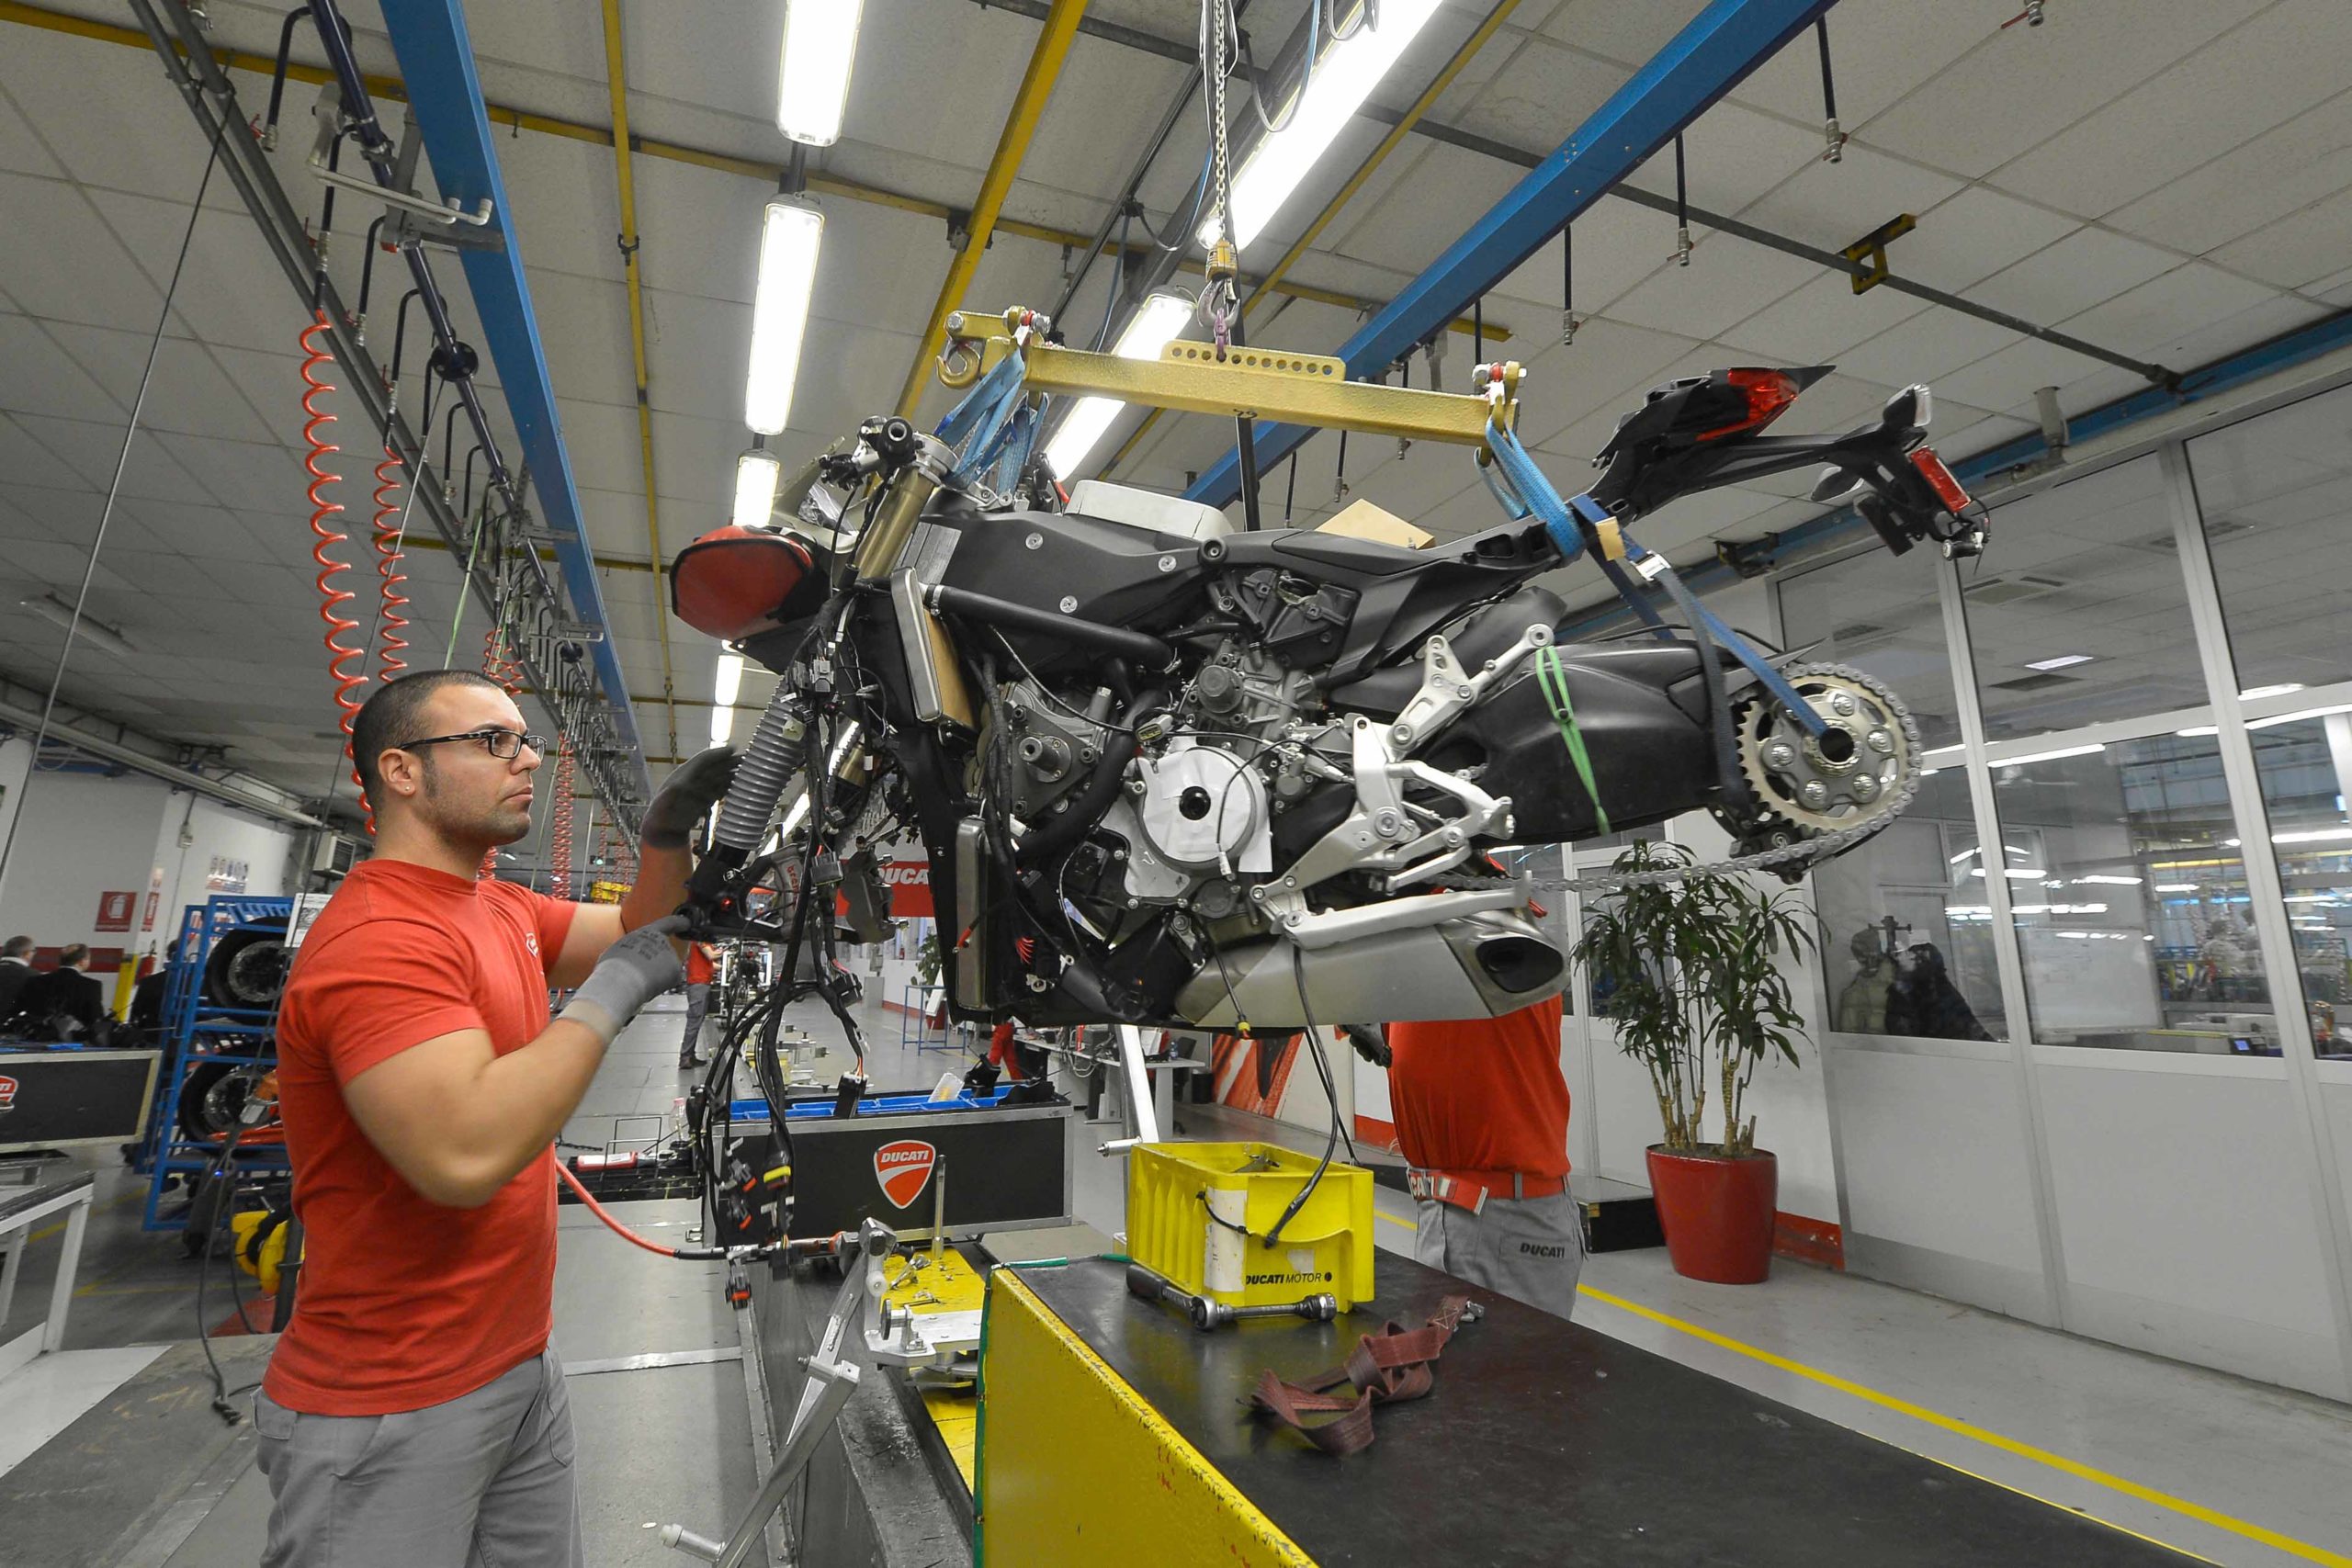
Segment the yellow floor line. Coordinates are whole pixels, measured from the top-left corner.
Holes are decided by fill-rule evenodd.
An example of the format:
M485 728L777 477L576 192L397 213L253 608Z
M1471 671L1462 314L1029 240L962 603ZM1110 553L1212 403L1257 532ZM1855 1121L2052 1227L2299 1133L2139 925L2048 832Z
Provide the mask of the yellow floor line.
M2063 1456L1871 1388L1587 1285L1579 1294L1795 1376L1962 1437L2173 1512L2306 1561L2336 1568L2352 1568L2352 1559Z
M1418 1226L1415 1221L1387 1213L1384 1211L1375 1210L1375 1219L1417 1231Z

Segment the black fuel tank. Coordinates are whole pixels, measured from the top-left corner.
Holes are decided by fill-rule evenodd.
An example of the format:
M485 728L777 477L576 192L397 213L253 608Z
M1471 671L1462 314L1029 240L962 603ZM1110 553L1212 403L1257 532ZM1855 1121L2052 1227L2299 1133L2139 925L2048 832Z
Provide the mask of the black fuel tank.
M950 586L1101 624L1154 632L1174 626L1197 613L1199 590L1210 572L1194 540L1069 513L982 512L966 497L944 491L924 515L923 522L956 533L952 556L935 579ZM1012 642L1034 665L1079 654L1046 638L1016 633Z

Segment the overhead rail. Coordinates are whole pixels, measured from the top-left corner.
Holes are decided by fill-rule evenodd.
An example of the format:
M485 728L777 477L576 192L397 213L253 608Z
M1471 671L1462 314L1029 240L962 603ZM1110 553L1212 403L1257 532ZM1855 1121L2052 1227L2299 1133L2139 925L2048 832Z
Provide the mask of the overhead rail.
M348 374L347 391L408 468L417 506L459 567L466 587L494 619L504 615L528 682L559 730L573 737L579 768L614 818L633 831L650 790L627 711L607 702L582 652L583 628L568 616L519 507L492 505L497 491L486 487L474 521L460 512L443 464L431 463L424 435L396 409L389 379L352 327L353 316L331 277L320 270L306 228L254 135L221 133L250 123L232 85L205 46L200 27L178 0L128 0L131 9L208 141L218 138L222 165L293 289L306 304L316 299L336 359Z
M1492 288L1794 36L1825 14L1835 0L1713 0L1562 144L1340 347L1338 354L1354 376L1375 375L1408 355ZM1224 457L1186 491L1186 498L1219 506L1232 501L1241 489L1238 453ZM1260 424L1255 432L1255 460L1267 468L1304 443L1312 431L1301 426Z
M456 210L473 211L487 201L503 244L458 246L459 258L548 526L546 541L556 549L566 589L579 621L601 633L608 623L568 457L508 198L497 160L459 0L407 0L383 8L386 27L402 66L411 109L443 199ZM311 0L313 17L340 90L352 132L381 186L400 189L396 149L379 123L335 0ZM617 735L633 754L639 750L625 678L611 639L598 634L587 649L611 705ZM485 448L492 482L519 512L524 501L488 431L469 379L458 383L470 419ZM439 342L455 342L419 248L407 252Z

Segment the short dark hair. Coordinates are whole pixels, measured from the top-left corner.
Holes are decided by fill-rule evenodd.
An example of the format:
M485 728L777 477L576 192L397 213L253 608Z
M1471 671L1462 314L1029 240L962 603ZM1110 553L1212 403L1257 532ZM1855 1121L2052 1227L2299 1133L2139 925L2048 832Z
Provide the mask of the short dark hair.
M411 671L379 686L359 709L353 725L351 748L353 758L370 803L376 803L381 780L376 763L382 751L423 737L415 732L423 708L435 692L448 686L477 685L503 692L503 687L476 671L456 669Z
M20 957L31 953L35 947L34 940L28 935L20 934L7 938L4 943L0 943L0 956Z
M77 942L66 945L62 951L60 956L60 967L69 967L86 960L90 954L90 950L86 944Z

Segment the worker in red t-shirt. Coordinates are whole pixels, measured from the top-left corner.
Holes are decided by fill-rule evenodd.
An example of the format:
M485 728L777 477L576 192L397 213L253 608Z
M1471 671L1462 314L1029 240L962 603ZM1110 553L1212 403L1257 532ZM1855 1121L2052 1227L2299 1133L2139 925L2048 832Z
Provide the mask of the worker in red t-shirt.
M532 780L545 748L499 686L467 671L411 673L379 687L356 716L352 750L378 824L374 858L353 868L307 933L288 976L277 1029L282 1112L306 1249L298 1304L254 1404L259 1461L274 1497L264 1567L575 1568L583 1562L562 1370L548 1345L556 1244L555 1139L618 1032L648 1000L683 981L676 942L693 829L729 784L732 752L708 750L675 770L644 813L639 880L619 907L571 904L476 874L487 852L529 830ZM577 988L551 1022L548 988Z
M1459 1021L1391 1023L1385 1030L1351 1025L1347 1032L1359 1052L1389 1070L1392 1113L1419 1212L1415 1256L1427 1265L1566 1317L1573 1309L1584 1252L1580 1215L1568 1191L1566 1140L1571 1100L1559 1059L1563 1003L1555 997L1499 1017Z
M678 1066L682 1070L700 1066L699 1038L708 1010L711 986L716 975L717 948L709 943L689 942L685 957L687 1010L684 1031L680 1048Z

